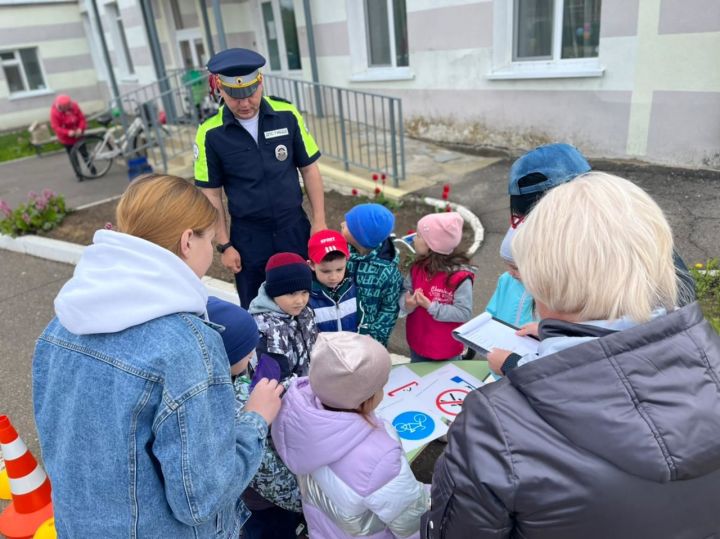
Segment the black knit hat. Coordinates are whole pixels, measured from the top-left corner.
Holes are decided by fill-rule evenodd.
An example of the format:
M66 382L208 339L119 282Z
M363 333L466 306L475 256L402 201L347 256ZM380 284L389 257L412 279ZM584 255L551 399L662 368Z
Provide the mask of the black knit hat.
M298 291L305 290L310 291L312 286L312 272L307 263L303 258L294 253L283 252L273 255L267 262L265 269L266 273L265 290L270 297L273 298Z

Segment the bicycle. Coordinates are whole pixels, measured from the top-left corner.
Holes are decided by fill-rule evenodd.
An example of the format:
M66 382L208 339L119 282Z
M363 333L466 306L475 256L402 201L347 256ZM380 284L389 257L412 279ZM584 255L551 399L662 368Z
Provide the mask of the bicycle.
M142 119L138 116L134 118L128 127L127 132L123 132L122 126L109 127L113 120L111 114L106 114L97 118L98 123L107 129L103 136L95 135L87 135L75 143L71 151L72 162L78 167L76 171L81 178L90 179L99 178L107 174L116 158L121 157L125 159L133 155L142 155L143 150L147 147L147 137Z

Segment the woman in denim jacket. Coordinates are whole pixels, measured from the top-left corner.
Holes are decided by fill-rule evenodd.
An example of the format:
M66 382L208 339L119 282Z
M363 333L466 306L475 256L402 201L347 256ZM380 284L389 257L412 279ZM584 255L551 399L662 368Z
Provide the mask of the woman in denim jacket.
M120 200L116 214L120 232L100 229L83 255L72 278L55 299L56 314L37 342L33 363L34 408L43 458L52 483L55 523L59 537L147 538L164 537L181 538L236 537L249 513L239 498L260 464L268 426L279 410L281 387L265 379L253 392L243 412L236 412L228 361L219 333L205 322L207 293L200 279L212 261L216 211L198 190L180 177L152 176L134 181Z

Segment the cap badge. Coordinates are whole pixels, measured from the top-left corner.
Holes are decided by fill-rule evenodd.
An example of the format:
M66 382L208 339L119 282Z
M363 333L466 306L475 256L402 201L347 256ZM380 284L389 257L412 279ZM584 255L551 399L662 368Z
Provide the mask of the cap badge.
M275 155L278 161L284 161L287 159L288 155L287 147L286 146L281 144L282 145L278 145L275 149Z
M242 84L243 82L242 78L238 77L236 79L236 83L238 84Z

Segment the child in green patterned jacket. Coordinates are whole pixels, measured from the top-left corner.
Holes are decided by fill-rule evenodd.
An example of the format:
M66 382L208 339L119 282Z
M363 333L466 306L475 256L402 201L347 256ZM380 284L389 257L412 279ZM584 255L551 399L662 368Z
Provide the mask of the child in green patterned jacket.
M357 289L357 297L364 310L364 318L358 329L359 333L369 335L385 346L396 323L399 311L398 302L402 287L402 278L398 265L399 258L392 241L389 237L394 227L394 215L384 206L377 204L362 204L354 207L347 213L341 227L342 234L350 245L350 256L347 267L347 273L355 282Z

